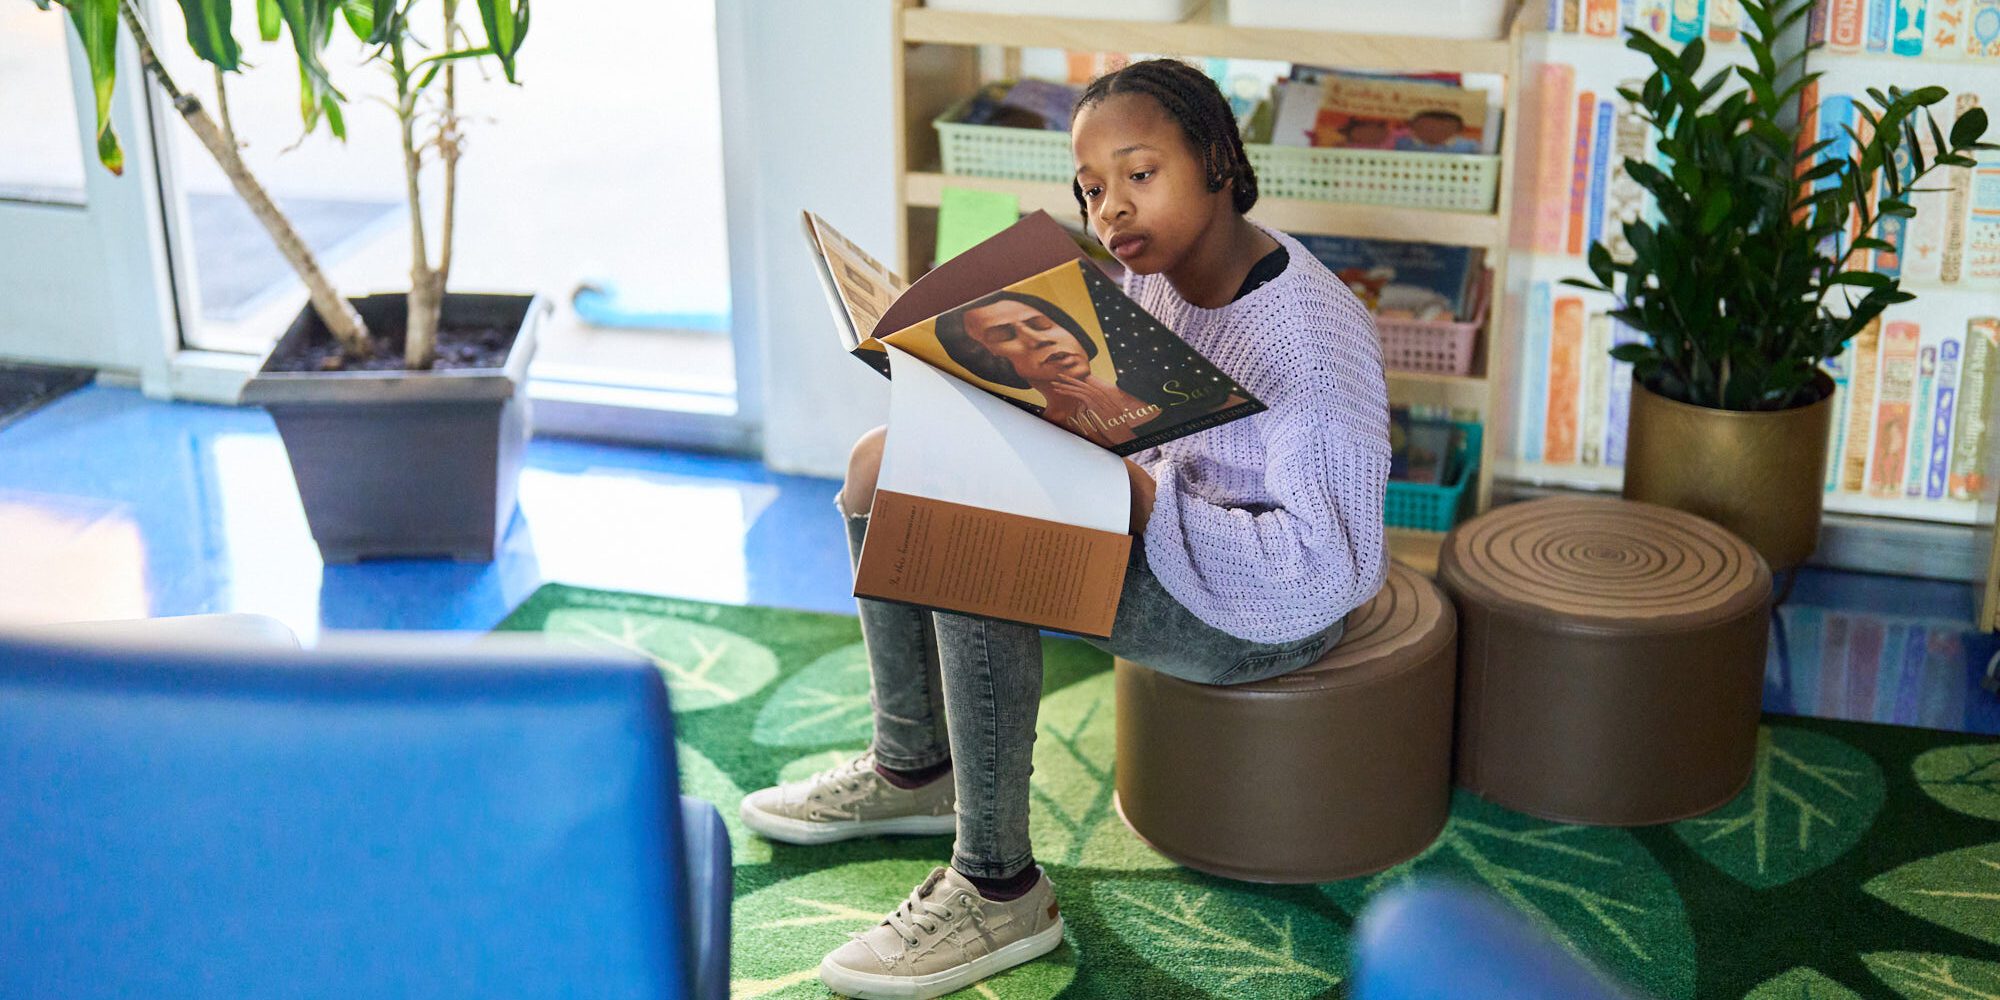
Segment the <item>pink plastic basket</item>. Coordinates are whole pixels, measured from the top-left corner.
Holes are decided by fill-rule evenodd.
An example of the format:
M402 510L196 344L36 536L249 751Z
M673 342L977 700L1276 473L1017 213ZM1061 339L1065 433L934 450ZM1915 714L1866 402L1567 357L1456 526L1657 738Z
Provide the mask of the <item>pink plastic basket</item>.
M1376 324L1385 367L1394 370L1461 376L1470 375L1474 355L1474 348L1481 321L1425 321L1377 318Z

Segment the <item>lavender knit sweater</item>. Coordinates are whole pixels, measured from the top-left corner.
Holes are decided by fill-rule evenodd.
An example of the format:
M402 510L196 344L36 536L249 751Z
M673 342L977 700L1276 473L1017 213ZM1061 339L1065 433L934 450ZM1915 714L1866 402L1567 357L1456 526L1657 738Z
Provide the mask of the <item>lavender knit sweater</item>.
M1265 228L1288 251L1289 263L1280 276L1220 310L1196 307L1181 297L1163 275L1129 275L1124 288L1138 303L1269 406L1267 411L1133 455L1158 481L1157 499L1142 540L1149 565L1167 591L1204 622L1243 639L1275 644L1305 638L1326 628L1375 595L1387 575L1383 506L1390 460L1385 379L1372 318L1345 285L1290 236Z

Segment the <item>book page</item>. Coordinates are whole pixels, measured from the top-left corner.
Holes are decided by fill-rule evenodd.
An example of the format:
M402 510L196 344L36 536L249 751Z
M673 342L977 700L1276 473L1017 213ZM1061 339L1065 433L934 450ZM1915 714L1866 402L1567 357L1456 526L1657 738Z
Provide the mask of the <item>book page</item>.
M888 348L893 374L890 419L878 489L1122 534L1130 527L1130 486L1122 459L1056 426L935 369L894 346Z
M857 349L869 337L882 316L908 286L907 282L869 255L811 212L804 212L803 221L809 243L815 251L823 282L829 287L830 298L838 299L839 315L845 318L844 338L850 351Z

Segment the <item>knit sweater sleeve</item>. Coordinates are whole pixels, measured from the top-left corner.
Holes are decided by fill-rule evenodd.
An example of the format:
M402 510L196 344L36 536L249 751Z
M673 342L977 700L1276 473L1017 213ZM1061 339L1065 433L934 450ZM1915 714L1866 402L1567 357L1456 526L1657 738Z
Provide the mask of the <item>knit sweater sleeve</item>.
M1252 436L1261 442L1262 468L1253 470L1262 489L1219 489L1218 466L1199 449L1165 449L1149 467L1158 484L1154 508L1142 538L1147 561L1168 591L1205 622L1241 638L1274 644L1307 637L1334 624L1377 592L1388 571L1383 510L1390 461L1386 396L1371 320L1358 303L1330 303L1317 296L1308 308L1286 310L1290 321L1274 319L1272 334L1244 367L1264 372L1259 393L1271 410L1218 431ZM1261 494L1257 503L1217 502L1230 494Z
M1173 595L1210 625L1249 640L1276 643L1304 637L1325 629L1374 595L1386 574L1383 516L1388 456L1339 426L1296 423L1282 427L1267 443L1266 486L1278 506L1261 511L1209 503L1187 488L1184 471L1170 458L1152 467L1158 486L1156 501L1143 538L1147 559Z

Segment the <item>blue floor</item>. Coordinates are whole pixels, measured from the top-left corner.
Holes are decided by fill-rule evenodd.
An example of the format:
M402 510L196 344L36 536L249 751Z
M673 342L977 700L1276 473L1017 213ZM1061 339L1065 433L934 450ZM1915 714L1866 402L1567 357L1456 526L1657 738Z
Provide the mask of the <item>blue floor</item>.
M853 611L843 531L831 505L837 482L771 473L754 461L562 440L534 440L521 483L519 512L494 563L480 566L418 559L323 567L305 526L281 443L262 410L152 401L124 388L90 387L61 398L0 431L0 619L69 620L232 611L272 614L310 641L323 629L489 629L544 582L841 613ZM2000 701L1977 686L1994 648L1990 637L1972 634L1977 593L1970 585L1807 570L1781 613L1766 683L1766 708L1775 711L2000 734Z

